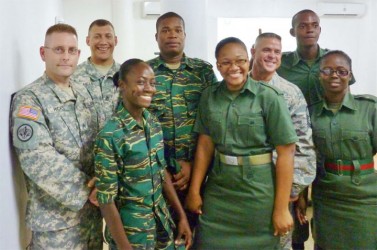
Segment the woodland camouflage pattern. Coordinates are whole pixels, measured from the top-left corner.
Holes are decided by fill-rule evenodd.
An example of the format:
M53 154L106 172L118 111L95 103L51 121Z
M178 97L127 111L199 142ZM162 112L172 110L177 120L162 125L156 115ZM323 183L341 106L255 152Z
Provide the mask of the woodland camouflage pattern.
M189 161L193 159L197 136L192 130L195 121L199 100L203 89L212 84L218 82L210 64L202 60L194 58L189 58L184 55L179 68L175 70L169 69L160 57L148 61L155 73L157 85L156 87L157 91L149 108L158 118L162 126L165 146L165 157L170 167L172 164L172 159Z

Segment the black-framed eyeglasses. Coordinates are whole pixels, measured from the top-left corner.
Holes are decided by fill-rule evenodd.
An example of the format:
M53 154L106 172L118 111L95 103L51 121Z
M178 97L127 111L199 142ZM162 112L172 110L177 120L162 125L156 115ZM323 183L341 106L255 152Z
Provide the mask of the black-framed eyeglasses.
M321 73L327 76L333 75L334 71L339 77L345 77L347 76L352 72L345 69L338 69L334 70L330 68L325 68L320 70Z
M50 49L56 54L65 54L65 53L67 50L70 55L77 55L79 51L78 48L74 47L71 47L67 49L61 46L53 47L53 48L45 46L44 47L44 48L49 49Z
M239 67L244 65L248 60L246 59L236 59L238 60L230 61L225 61L217 63L222 67L226 67L225 68L232 66L234 64Z

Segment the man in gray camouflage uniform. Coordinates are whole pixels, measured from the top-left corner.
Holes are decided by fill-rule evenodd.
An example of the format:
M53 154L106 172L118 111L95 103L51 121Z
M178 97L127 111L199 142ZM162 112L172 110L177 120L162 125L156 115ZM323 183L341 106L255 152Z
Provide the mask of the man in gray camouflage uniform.
M45 74L15 94L11 107L11 119L10 123L14 148L27 182L29 196L26 215L27 224L32 231L31 249L102 249L102 219L98 208L89 203L88 198L92 191L91 184L94 174L94 164L93 149L95 136L98 129L97 114L94 109L91 96L83 86L74 82L70 78L77 65L80 53L77 47L77 34L74 28L65 24L57 24L47 29L44 46L40 47L40 55L45 64Z
M113 25L108 21L103 19L99 19L94 21L90 24L86 41L91 50L91 56L84 62L79 65L73 77L87 88L94 101L95 107L98 113L99 127L101 129L109 118L111 117L116 107L119 96L118 90L113 83L113 76L119 69L121 65L114 61L113 54L114 49L117 44L117 37L115 33Z
M307 186L311 184L315 177L316 169L316 158L312 138L312 131L309 124L309 116L307 108L307 104L303 95L299 88L281 77L276 73L276 69L280 66L282 53L281 37L273 33L262 33L257 37L256 41L251 50L253 61L252 67L250 75L253 79L265 82L277 88L283 92L299 141L296 144L296 152L294 161L294 175L291 193L291 201L296 200L300 192L304 190ZM291 249L291 243L292 231L281 238L281 245L283 249Z

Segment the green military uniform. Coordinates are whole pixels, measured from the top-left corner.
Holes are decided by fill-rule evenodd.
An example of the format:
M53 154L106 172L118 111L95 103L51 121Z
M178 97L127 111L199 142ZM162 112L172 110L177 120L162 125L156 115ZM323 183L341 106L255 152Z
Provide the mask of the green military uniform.
M13 99L11 109L11 128L14 147L22 169L25 173L29 197L26 214L27 224L33 232L32 247L47 249L102 249L102 220L99 209L90 204L88 197L90 190L86 185L89 180L94 176L93 147L97 129L97 116L93 106L93 102L88 92L82 85L71 82L71 89L68 93L56 85L48 76L44 75L18 92Z
M228 91L224 82L208 88L203 92L200 103L195 128L196 132L210 136L216 148L214 166L210 171L203 195L203 213L200 217L195 239L195 247L201 249L279 249L279 237L273 236L272 216L274 203L275 189L275 168L270 156L275 146L295 143L297 138L287 107L281 92L270 86L249 78L238 96L234 96ZM246 161L249 157L268 153L270 159L264 164L255 164ZM229 164L224 162L221 156L232 158L231 156L243 156L243 163Z
M338 111L334 114L329 105L323 101L317 103L310 107L314 139L320 161L317 177L313 184L314 230L315 243L325 249L377 249L377 174L373 167L373 157L377 150L377 98L369 95L354 96L347 93Z
M166 203L162 194L162 185L166 164L163 153L163 140L161 127L156 118L146 110L143 111L144 126L140 126L124 107L121 101L114 115L105 126L97 138L95 153L95 163L97 180L96 185L98 190L97 197L100 204L115 202L118 208L128 239L134 249L174 249L172 228L174 224L170 216ZM110 239L110 243L114 248L116 243Z
M110 119L117 105L119 96L119 92L117 88L113 82L113 75L120 69L120 64L115 62L109 70L106 75L101 74L95 67L88 57L88 60L80 64L79 64L73 76L72 77L77 81L83 84L88 90L94 102L95 107L98 113L99 128L101 128L105 125L106 121Z
M309 105L317 101L322 99L323 93L323 89L319 81L319 62L321 58L329 49L323 49L318 46L318 52L317 56L310 66L307 62L301 58L301 57L297 50L292 52L285 52L282 54L281 65L278 69L277 72L280 76L298 86L302 92L308 104Z
M195 121L198 103L203 89L209 85L217 81L211 65L203 60L193 58L189 58L184 55L179 68L175 70L169 69L163 60L160 57L147 61L155 72L157 85L156 87L157 91L149 108L158 118L162 126L165 146L165 157L172 172L174 173L179 171L179 169L174 169L174 160L183 160L190 161L193 159L197 136L192 130Z

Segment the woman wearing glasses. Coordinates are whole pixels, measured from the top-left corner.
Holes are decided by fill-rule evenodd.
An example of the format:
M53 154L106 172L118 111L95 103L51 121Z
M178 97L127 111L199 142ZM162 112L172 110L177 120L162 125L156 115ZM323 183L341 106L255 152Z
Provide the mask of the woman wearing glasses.
M245 44L237 38L231 37L218 42L215 53L217 61L217 67L223 77L223 81L209 87L203 92L199 106L195 129L199 134L197 149L189 192L186 200L187 206L191 211L200 214L195 240L195 249L279 249L279 236L288 233L294 224L288 209L288 204L292 181L293 169L293 159L297 137L287 108L282 95L279 91L268 85L254 81L248 76L249 62L247 50ZM275 167L272 161L271 152L275 147L279 156ZM204 189L203 200L200 194L201 185L206 175L208 169L208 180ZM213 167L208 168L213 158Z
M314 139L318 152L317 176L313 186L314 226L314 236L317 249L377 249L377 176L373 166L373 157L377 149L377 98L370 95L352 95L349 91L349 82L352 76L351 58L342 51L330 51L322 57L320 64L320 81L324 89L324 100L313 104L310 108Z

